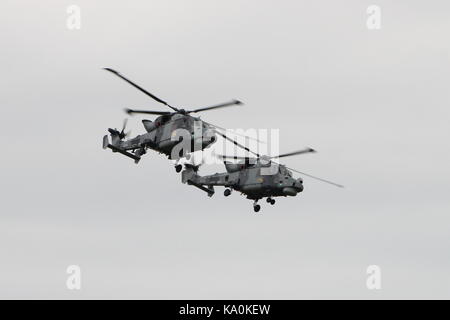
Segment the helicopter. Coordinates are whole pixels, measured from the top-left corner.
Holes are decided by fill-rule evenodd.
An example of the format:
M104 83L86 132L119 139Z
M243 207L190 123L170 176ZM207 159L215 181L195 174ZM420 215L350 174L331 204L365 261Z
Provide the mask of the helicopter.
M125 120L121 130L109 128L108 131L110 134L111 142L107 134L103 138L103 150L108 148L115 152L120 153L134 160L136 165L149 148L167 156L170 159L176 161L175 169L179 173L182 169L182 165L178 164L178 161L183 158L189 159L191 153L195 151L206 149L216 142L216 133L229 141L234 141L225 134L227 129L211 124L191 115L195 113L242 104L240 100L234 100L216 105L189 110L174 107L136 84L118 72L110 68L104 68L104 70L111 72L154 100L173 110L171 111L158 111L125 109L125 112L130 115L137 114L143 114L158 115L158 117L153 121L147 119L141 120L146 132L129 140L125 140L129 133L125 132L127 121ZM185 134L179 134L180 131Z
M302 178L294 178L291 171L293 171L320 181L328 183L342 188L342 185L298 171L276 162L272 159L317 152L314 149L308 148L292 152L286 153L273 157L258 154L239 144L235 143L238 146L256 155L249 157L217 155L217 157L222 158L227 172L203 176L198 175L198 170L201 165L185 164L185 168L182 172L182 182L196 187L206 192L210 197L215 194L214 186L225 186L224 196L228 197L232 192L232 190L238 191L245 195L249 199L254 200L253 206L254 212L259 212L261 208L257 201L267 196L266 202L275 205L275 197L295 196L304 190ZM240 160L236 163L230 162L225 159L229 159Z

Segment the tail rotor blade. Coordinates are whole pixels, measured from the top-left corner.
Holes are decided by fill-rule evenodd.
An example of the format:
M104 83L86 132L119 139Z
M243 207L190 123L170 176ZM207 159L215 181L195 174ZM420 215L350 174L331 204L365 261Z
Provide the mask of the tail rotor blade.
M119 135L120 139L122 139L128 136L130 132L129 130L126 134L125 131L128 120L128 118L125 118L123 122L123 125L121 131L120 130Z
M128 121L128 118L125 118L123 122L122 131L123 133L125 129Z

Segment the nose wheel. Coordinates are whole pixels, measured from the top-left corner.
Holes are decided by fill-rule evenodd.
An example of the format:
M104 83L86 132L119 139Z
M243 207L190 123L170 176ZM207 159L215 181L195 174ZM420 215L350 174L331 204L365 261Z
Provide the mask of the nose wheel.
M177 166L176 164L175 169L178 174L182 169L182 165L180 164L178 165Z
M257 200L255 200L253 205L254 211L255 212L259 212L261 208L260 205L257 204Z
M231 192L231 190L229 189L225 189L224 194L225 198L226 197L230 196Z

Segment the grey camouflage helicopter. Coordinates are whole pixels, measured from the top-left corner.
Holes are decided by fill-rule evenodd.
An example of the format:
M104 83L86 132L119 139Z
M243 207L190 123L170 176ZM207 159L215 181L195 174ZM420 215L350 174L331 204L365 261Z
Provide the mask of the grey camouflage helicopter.
M293 152L283 154L273 157L258 154L239 144L235 143L238 146L254 154L257 157L248 157L217 155L218 157L222 158L227 172L204 176L201 176L197 174L200 165L185 164L185 168L182 172L182 182L196 187L206 192L210 197L215 193L214 186L225 186L224 196L229 196L233 190L239 191L249 199L254 200L253 207L255 212L260 212L260 205L256 203L262 198L267 197L266 201L272 205L276 204L273 197L290 196L295 196L304 190L303 181L301 178L294 179L291 172L293 171L304 175L339 187L343 187L342 185L304 173L275 162L272 158L279 158L302 154L315 152L315 150L308 148ZM239 160L236 164L225 160L226 159Z
M103 149L109 148L114 152L118 152L133 159L138 163L148 148L166 155L173 160L178 160L191 157L189 153L207 148L215 142L217 134L230 141L234 141L223 133L226 129L206 122L197 117L190 115L194 113L243 104L239 100L235 100L217 105L189 110L174 107L139 86L111 68L104 68L127 82L154 100L172 109L174 111L157 111L125 109L126 113L130 115L135 114L147 114L160 116L153 121L145 119L142 122L144 127L147 132L128 140L124 140L129 133L125 133L126 123L126 119L121 130L108 128L111 138L111 143L107 134L103 138ZM184 141L185 145L189 145L189 148L177 148L176 152L173 152L175 147L183 140L184 136L178 137L176 134L177 129L184 129L188 134L188 141ZM181 172L182 168L181 164L175 164L175 168L177 172Z

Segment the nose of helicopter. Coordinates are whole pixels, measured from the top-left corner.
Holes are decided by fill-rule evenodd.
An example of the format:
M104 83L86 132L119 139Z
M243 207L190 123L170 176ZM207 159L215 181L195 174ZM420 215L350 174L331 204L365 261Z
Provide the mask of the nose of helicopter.
M284 195L292 196L296 196L299 193L303 191L303 188L302 179L297 179L299 180L292 179L292 184L288 186L285 187L284 186L282 192L283 190Z
M296 180L295 185L295 186L298 191L298 192L302 192L304 188L303 184L303 180L300 178Z

